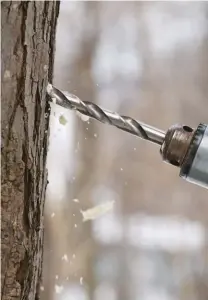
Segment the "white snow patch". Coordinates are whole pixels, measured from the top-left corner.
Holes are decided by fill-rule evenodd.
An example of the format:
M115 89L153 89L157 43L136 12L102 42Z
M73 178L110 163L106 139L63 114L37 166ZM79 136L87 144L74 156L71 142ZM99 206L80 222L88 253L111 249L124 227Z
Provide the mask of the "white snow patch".
M126 240L128 244L141 248L151 249L161 249L169 252L186 251L190 252L195 251L200 249L204 246L205 240L205 229L200 222L194 222L184 218L184 219L177 216L152 216L136 214L129 217L126 226Z

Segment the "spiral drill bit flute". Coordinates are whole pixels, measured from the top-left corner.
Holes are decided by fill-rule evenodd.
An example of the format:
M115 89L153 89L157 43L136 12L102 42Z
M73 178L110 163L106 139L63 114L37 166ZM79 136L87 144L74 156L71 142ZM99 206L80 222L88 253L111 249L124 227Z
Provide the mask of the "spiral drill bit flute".
M188 181L203 187L208 188L208 125L204 124L201 124L195 129L185 125L174 125L169 128L166 133L162 131L127 116L122 116L114 112L111 112L101 108L92 102L82 101L76 96L71 94L66 97L64 93L50 84L48 83L47 92L51 98L56 104L68 109L77 111L82 114L86 115L103 123L111 125L128 132L141 138L161 146L160 152L164 161L180 168L180 176Z

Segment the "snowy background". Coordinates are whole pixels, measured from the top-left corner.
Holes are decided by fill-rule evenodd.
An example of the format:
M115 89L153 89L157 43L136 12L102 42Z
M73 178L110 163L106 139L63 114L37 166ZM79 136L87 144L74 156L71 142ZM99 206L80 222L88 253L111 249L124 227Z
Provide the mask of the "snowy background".
M41 297L45 300L202 300L208 299L208 243L207 239L208 211L207 191L187 183L178 177L179 170L162 162L158 147L111 127L90 120L83 121L74 113L51 104L50 148L48 156L49 181L45 213L45 246L43 282L41 288ZM54 85L61 90L71 92L83 100L91 101L111 110L131 116L163 130L176 123L182 123L195 127L201 122L207 122L208 74L208 4L204 2L98 2L63 1L61 5L57 31ZM92 221L83 222L81 212L98 205L114 200L114 206L111 211ZM59 123L62 115L67 121L65 125Z

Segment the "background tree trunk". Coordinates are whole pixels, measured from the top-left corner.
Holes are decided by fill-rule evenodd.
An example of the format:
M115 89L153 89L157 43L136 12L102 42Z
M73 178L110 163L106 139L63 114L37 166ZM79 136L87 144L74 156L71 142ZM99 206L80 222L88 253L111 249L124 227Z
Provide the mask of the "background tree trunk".
M42 268L43 228L43 212L47 179L46 168L46 162L48 139L49 112L50 108L46 101L46 87L48 82L52 80L55 33L56 25L59 9L59 2L38 1L22 2L1 2L2 14L2 112L1 118L2 122L2 206L1 215L2 225L1 229L2 245L1 261L2 265L2 274L1 278L2 290L2 300L15 299L38 299Z

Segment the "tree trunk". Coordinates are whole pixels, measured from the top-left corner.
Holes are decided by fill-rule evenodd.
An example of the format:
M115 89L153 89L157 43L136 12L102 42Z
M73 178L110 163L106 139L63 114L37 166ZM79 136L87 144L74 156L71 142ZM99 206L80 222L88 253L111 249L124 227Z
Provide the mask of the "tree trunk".
M2 111L1 119L2 123L2 175L1 240L2 251L1 255L2 271L1 277L2 295L2 300L15 299L38 299L42 270L43 230L43 212L47 179L46 162L48 139L49 112L50 108L47 102L46 89L47 83L52 81L55 33L56 25L59 9L59 2L51 1L6 2L1 2L2 14Z

